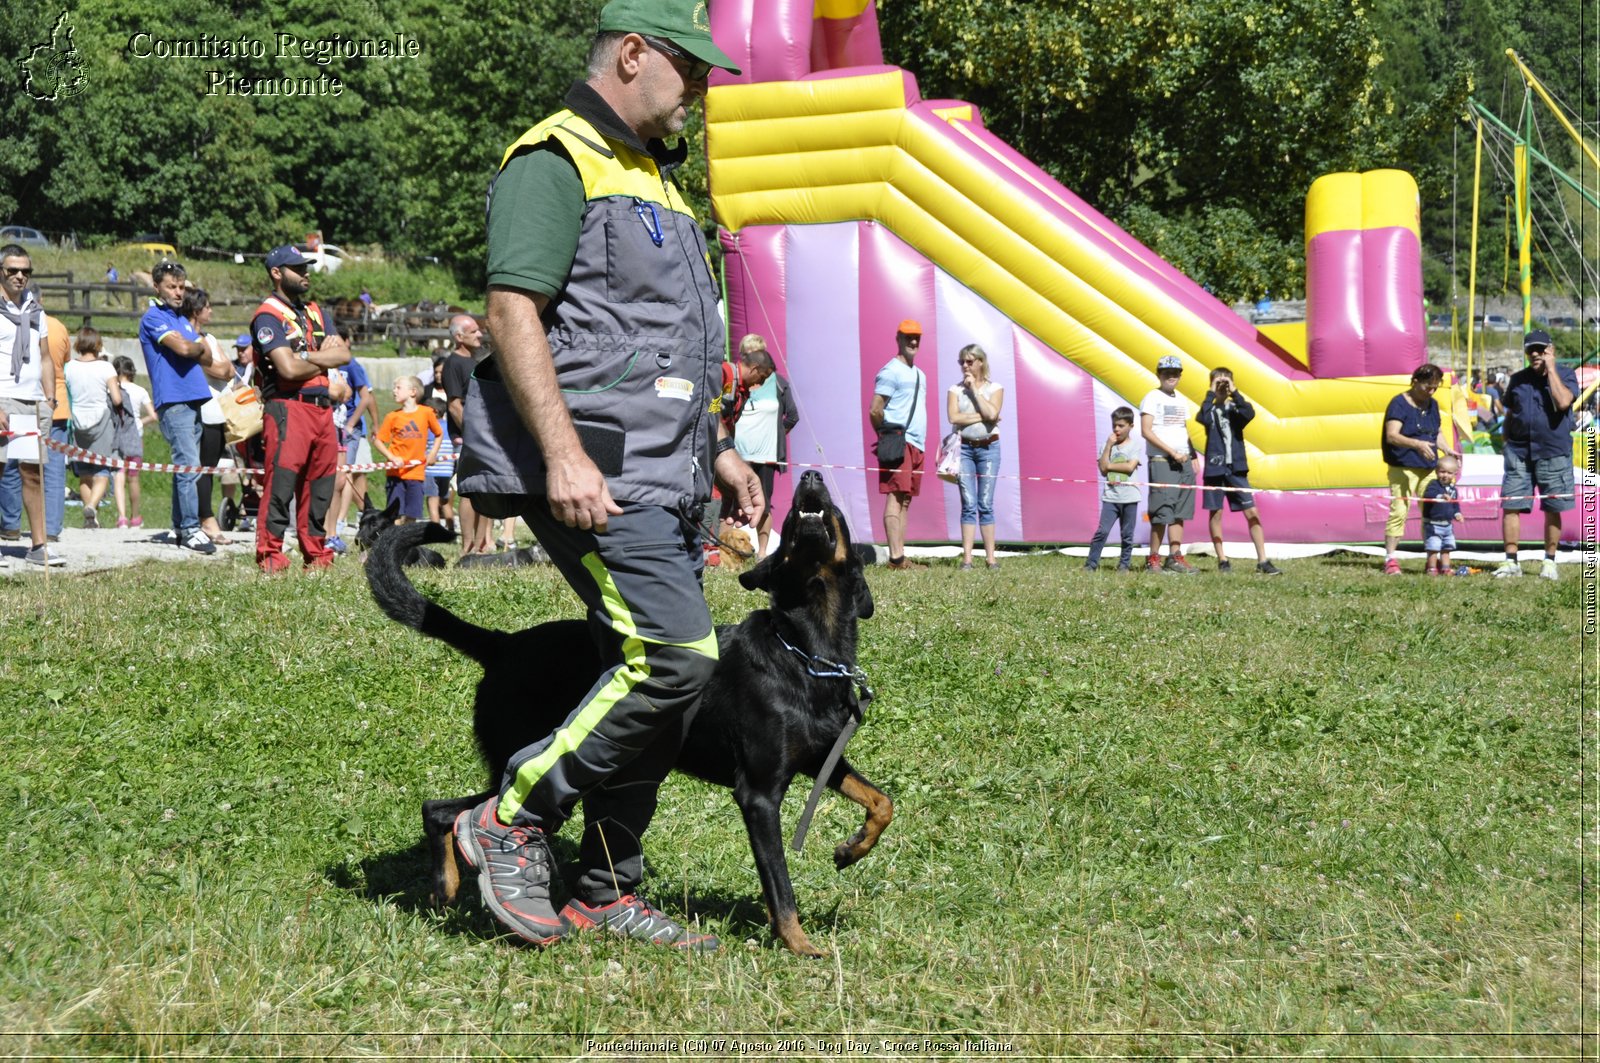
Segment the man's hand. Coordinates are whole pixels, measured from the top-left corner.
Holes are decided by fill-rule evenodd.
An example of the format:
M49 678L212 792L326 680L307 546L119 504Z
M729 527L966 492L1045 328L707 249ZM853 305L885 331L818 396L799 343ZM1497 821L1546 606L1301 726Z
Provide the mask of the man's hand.
M325 338L315 353L317 357L312 363L322 368L335 368L347 364L351 359L351 353L348 343L341 337L336 334Z
M0 432L4 432L9 431L9 417L4 409L0 409Z
M1436 459L1436 453L1433 445L1423 440L1418 440L1415 444L1414 449L1424 457L1428 461L1433 463Z
M751 525L758 523L766 507L759 478L741 456L733 449L716 456L713 468L715 480L721 493L733 502L733 510L724 522L730 525L740 523Z
M1463 513L1458 512L1453 519L1458 523L1464 523L1466 519Z
M620 515L623 511L612 498L604 478L592 460L581 451L562 460L547 458L547 491L552 515L566 525L602 534L606 532L609 516Z

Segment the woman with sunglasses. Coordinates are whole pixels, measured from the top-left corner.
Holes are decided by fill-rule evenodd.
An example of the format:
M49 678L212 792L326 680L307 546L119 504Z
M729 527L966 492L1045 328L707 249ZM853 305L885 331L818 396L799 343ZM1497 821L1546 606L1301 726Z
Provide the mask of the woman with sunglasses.
M951 425L961 436L960 489L963 556L960 569L970 571L976 531L981 530L988 569L999 569L999 563L995 555L995 520L993 503L1001 454L998 430L1005 390L990 379L987 355L980 346L973 344L962 348L958 355L962 381L948 390L947 397L947 416Z

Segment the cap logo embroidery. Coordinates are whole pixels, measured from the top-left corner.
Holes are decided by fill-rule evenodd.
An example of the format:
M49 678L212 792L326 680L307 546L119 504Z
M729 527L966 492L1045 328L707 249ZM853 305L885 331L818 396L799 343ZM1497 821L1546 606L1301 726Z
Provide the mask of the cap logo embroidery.
M692 24L698 30L709 32L709 25L706 0L701 0L694 7L691 17Z

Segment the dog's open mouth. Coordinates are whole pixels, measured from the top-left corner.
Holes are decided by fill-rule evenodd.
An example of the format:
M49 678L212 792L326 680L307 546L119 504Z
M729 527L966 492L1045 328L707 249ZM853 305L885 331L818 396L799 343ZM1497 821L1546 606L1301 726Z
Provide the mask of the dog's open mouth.
M808 470L801 478L797 485L793 501L793 521L792 536L797 542L808 540L824 542L831 548L836 545L837 528L836 522L830 519L833 508L831 498L821 476L813 470Z

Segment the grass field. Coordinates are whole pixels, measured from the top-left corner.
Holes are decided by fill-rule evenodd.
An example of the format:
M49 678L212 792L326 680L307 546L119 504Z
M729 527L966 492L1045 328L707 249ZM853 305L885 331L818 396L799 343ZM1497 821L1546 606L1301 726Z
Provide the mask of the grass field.
M1042 555L1007 560L1001 572L872 572L878 615L863 625L862 661L878 694L850 755L897 803L897 817L873 855L841 876L829 850L859 822L854 805L829 796L793 869L803 924L831 958L804 962L772 944L741 822L726 792L672 778L647 845L652 898L713 928L726 946L707 958L587 936L542 953L510 945L476 903L439 915L427 907L418 802L481 785L467 721L477 667L380 617L353 562L325 575L261 580L247 563L148 566L69 580L0 581L0 680L12 723L0 735L9 883L0 898L0 1044L8 1056L361 1058L523 1056L639 1058L675 1038L681 1058L975 1057L951 1042L986 1036L1012 1055L1571 1055L1594 1046L1594 995L1593 794L1580 786L1593 757L1594 690L1580 683L1581 582L1383 579L1368 559L1289 561L1284 579L1084 575L1070 558ZM571 599L551 571L427 573L417 582L473 621L510 627L569 614ZM719 620L736 620L757 601L724 572L710 571L706 590ZM610 1052L590 1041L651 1034L649 1045ZM792 825L806 789L796 785L784 815Z

